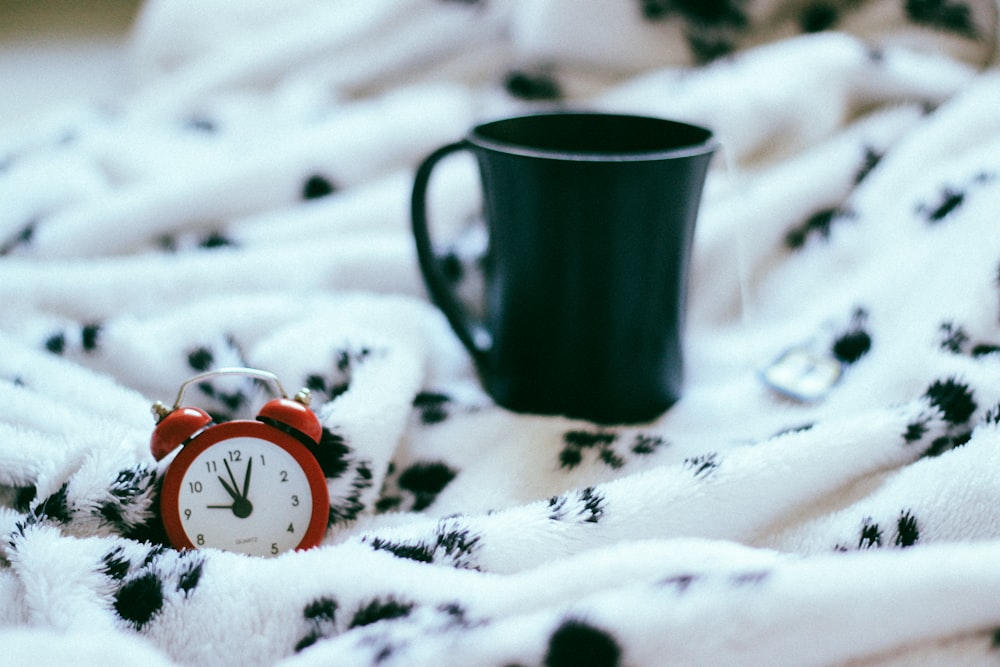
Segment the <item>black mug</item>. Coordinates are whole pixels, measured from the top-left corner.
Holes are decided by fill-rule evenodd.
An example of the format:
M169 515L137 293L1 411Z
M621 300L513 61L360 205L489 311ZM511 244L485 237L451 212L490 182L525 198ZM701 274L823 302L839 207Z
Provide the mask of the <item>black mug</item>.
M462 141L441 147L426 158L416 172L412 197L412 224L421 271L431 297L473 357L485 388L498 404L516 412L559 414L606 424L645 422L665 412L680 396L683 376L683 336L688 269L694 228L708 167L717 144L710 130L685 123L643 116L563 111L514 117L477 125ZM444 157L459 150L470 150L478 160L489 243L485 263L484 317L474 318L458 300L433 249L427 222L426 191L433 168Z

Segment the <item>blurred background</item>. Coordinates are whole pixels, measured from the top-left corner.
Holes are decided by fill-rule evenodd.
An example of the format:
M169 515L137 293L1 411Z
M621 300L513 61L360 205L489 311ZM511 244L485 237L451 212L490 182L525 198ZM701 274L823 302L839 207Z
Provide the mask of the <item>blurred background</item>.
M141 0L102 0L98 2L82 2L78 0L0 0L0 83L5 91L0 97L0 125L19 122L33 113L59 103L85 97L93 99L111 98L129 85L130 77L124 51L128 48L129 30L140 8Z

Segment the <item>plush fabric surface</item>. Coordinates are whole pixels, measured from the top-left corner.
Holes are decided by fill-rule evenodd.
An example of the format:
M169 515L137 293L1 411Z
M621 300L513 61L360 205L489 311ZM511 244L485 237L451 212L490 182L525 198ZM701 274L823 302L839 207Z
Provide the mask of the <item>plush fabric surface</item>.
M4 131L0 144L0 532L0 631L5 664L286 665L986 665L1000 661L1000 79L996 72L997 6L992 0L741 1L619 0L382 0L148 3L134 29L135 89L110 104L83 100ZM483 394L465 350L424 295L409 232L408 209L413 170L420 158L481 120L552 106L630 111L692 121L713 128L724 145L709 177L698 225L689 306L685 396L654 423L614 426L505 412ZM229 365L269 369L290 389L309 387L322 422L331 510L323 546L267 559L215 551L176 552L164 543L156 498L165 467L150 456L151 406L196 373ZM473 308L481 289L477 174L458 158L435 174L433 219L446 269ZM189 398L221 420L252 417L268 395L253 381L224 377L199 387ZM802 369L790 352L840 376L801 401Z

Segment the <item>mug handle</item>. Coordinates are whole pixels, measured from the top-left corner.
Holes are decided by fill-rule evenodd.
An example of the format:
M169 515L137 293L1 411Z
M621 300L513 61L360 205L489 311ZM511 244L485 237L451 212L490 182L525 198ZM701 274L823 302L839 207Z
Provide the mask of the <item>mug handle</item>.
M463 140L439 148L426 157L416 170L411 201L411 214L412 228L421 272L432 300L443 313L460 341L479 363L492 346L492 336L482 323L471 318L459 301L443 272L437 257L434 253L427 222L426 193L432 171L442 158L461 150L471 150L472 146L467 141Z

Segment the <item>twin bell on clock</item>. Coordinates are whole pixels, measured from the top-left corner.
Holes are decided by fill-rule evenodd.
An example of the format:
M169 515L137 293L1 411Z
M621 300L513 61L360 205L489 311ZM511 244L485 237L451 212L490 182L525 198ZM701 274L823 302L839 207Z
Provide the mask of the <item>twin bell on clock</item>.
M324 536L329 514L329 498L326 479L314 452L321 439L322 427L315 413L309 407L309 391L304 389L289 399L274 374L254 369L224 368L196 375L182 384L172 408L157 401L152 407L157 424L151 438L151 452L158 461L173 455L163 479L160 507L164 528L170 543L177 549L215 548L257 556L273 556L286 551L316 547ZM263 404L255 420L234 420L216 424L202 408L182 406L184 391L191 385L224 375L238 375L265 381L274 385L280 397Z

